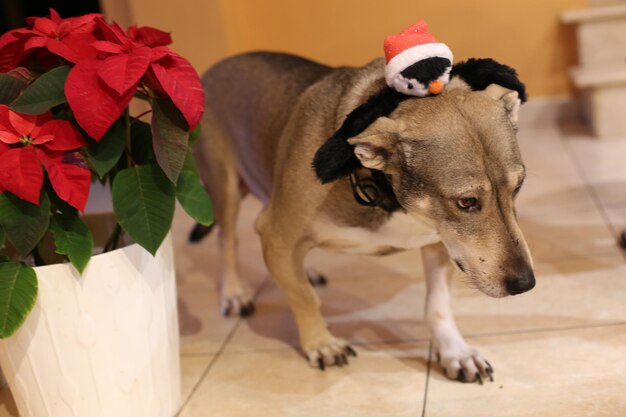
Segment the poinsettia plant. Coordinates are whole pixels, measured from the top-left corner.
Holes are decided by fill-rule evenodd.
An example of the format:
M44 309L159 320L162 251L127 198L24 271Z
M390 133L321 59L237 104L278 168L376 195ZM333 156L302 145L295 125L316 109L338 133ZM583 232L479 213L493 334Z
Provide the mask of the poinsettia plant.
M40 252L45 237L51 235L57 253L63 256L82 274L93 253L93 237L81 216L86 206L92 182L97 181L110 186L117 226L104 250L115 248L122 232L154 255L171 228L176 198L190 216L205 226L213 221L210 201L197 175L190 148L198 132L204 101L203 89L197 74L189 62L167 46L173 41L168 33L149 27L131 27L126 30L96 14L63 19L51 8L49 17L28 18L26 27L10 31L0 36L0 339L13 334L33 307L37 294L36 266L46 263ZM129 108L132 100L147 102L147 110L134 116Z

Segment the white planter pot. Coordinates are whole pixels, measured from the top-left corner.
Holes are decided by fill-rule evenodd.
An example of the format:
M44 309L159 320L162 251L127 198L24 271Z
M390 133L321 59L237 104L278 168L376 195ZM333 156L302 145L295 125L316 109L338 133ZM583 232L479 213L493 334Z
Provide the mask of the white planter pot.
M17 404L21 417L174 417L180 406L179 338L177 316L177 303L172 241L169 235L154 258L137 244L93 257L82 276L70 265L60 264L36 268L39 284L39 296L33 311L15 335L0 342L0 364Z

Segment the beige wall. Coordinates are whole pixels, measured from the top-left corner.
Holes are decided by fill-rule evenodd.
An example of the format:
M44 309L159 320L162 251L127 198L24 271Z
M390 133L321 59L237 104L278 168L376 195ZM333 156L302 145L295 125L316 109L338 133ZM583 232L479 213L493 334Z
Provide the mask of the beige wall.
M101 0L107 15L125 24L134 21L141 25L150 25L173 32L174 48L188 58L201 73L220 58L239 52L261 49L292 52L334 65L360 65L375 57L382 56L382 42L385 35L397 32L420 18L427 20L433 35L450 46L457 60L473 57L491 57L516 68L527 85L532 97L571 94L566 68L576 64L575 39L572 29L560 25L558 15L562 10L585 7L586 0L477 0L457 1L435 0L149 0Z

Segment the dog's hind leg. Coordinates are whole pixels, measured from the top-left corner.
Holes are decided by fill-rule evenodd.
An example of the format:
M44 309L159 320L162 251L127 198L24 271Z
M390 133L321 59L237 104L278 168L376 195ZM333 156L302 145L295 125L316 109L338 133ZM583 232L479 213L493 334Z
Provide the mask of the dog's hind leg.
M460 333L454 320L450 306L450 297L447 283L452 266L446 250L443 244L439 243L434 245L430 245L422 248L422 254L427 287L426 310L426 321L430 330L435 351L439 358L440 363L447 377L465 382L477 382L482 384L483 378L493 379L493 369L474 347L468 346Z
M240 278L237 262L237 246L236 225L240 204L247 191L241 181L237 171L235 159L228 138L207 108L202 124L202 133L197 144L202 152L196 153L196 160L199 172L212 200L214 212L215 225L219 227L218 241L222 259L221 268L221 302L220 300L222 315L227 316L231 314L245 316L251 315L254 308L250 293Z
M324 370L326 366L336 365L341 366L348 364L347 356L356 356L355 352L346 341L335 337L331 334L320 311L320 301L309 280L304 268L304 258L313 245L307 242L299 242L292 244L276 238L281 235L272 231L272 222L267 219L268 215L266 209L257 222L257 229L261 237L265 261L276 283L286 295L291 310L298 326L301 346L311 366Z

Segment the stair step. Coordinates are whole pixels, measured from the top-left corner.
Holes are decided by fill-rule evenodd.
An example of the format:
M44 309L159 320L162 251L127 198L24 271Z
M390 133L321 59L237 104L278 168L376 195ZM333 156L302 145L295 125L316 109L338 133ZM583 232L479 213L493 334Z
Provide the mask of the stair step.
M626 84L626 67L621 66L619 67L613 67L598 69L591 69L578 67L571 69L571 75L573 80L577 87L581 88L594 87L599 87L618 84Z
M568 24L573 23L582 23L600 21L616 20L626 18L626 5L616 5L614 6L594 7L592 8L567 11L561 14L561 21Z

